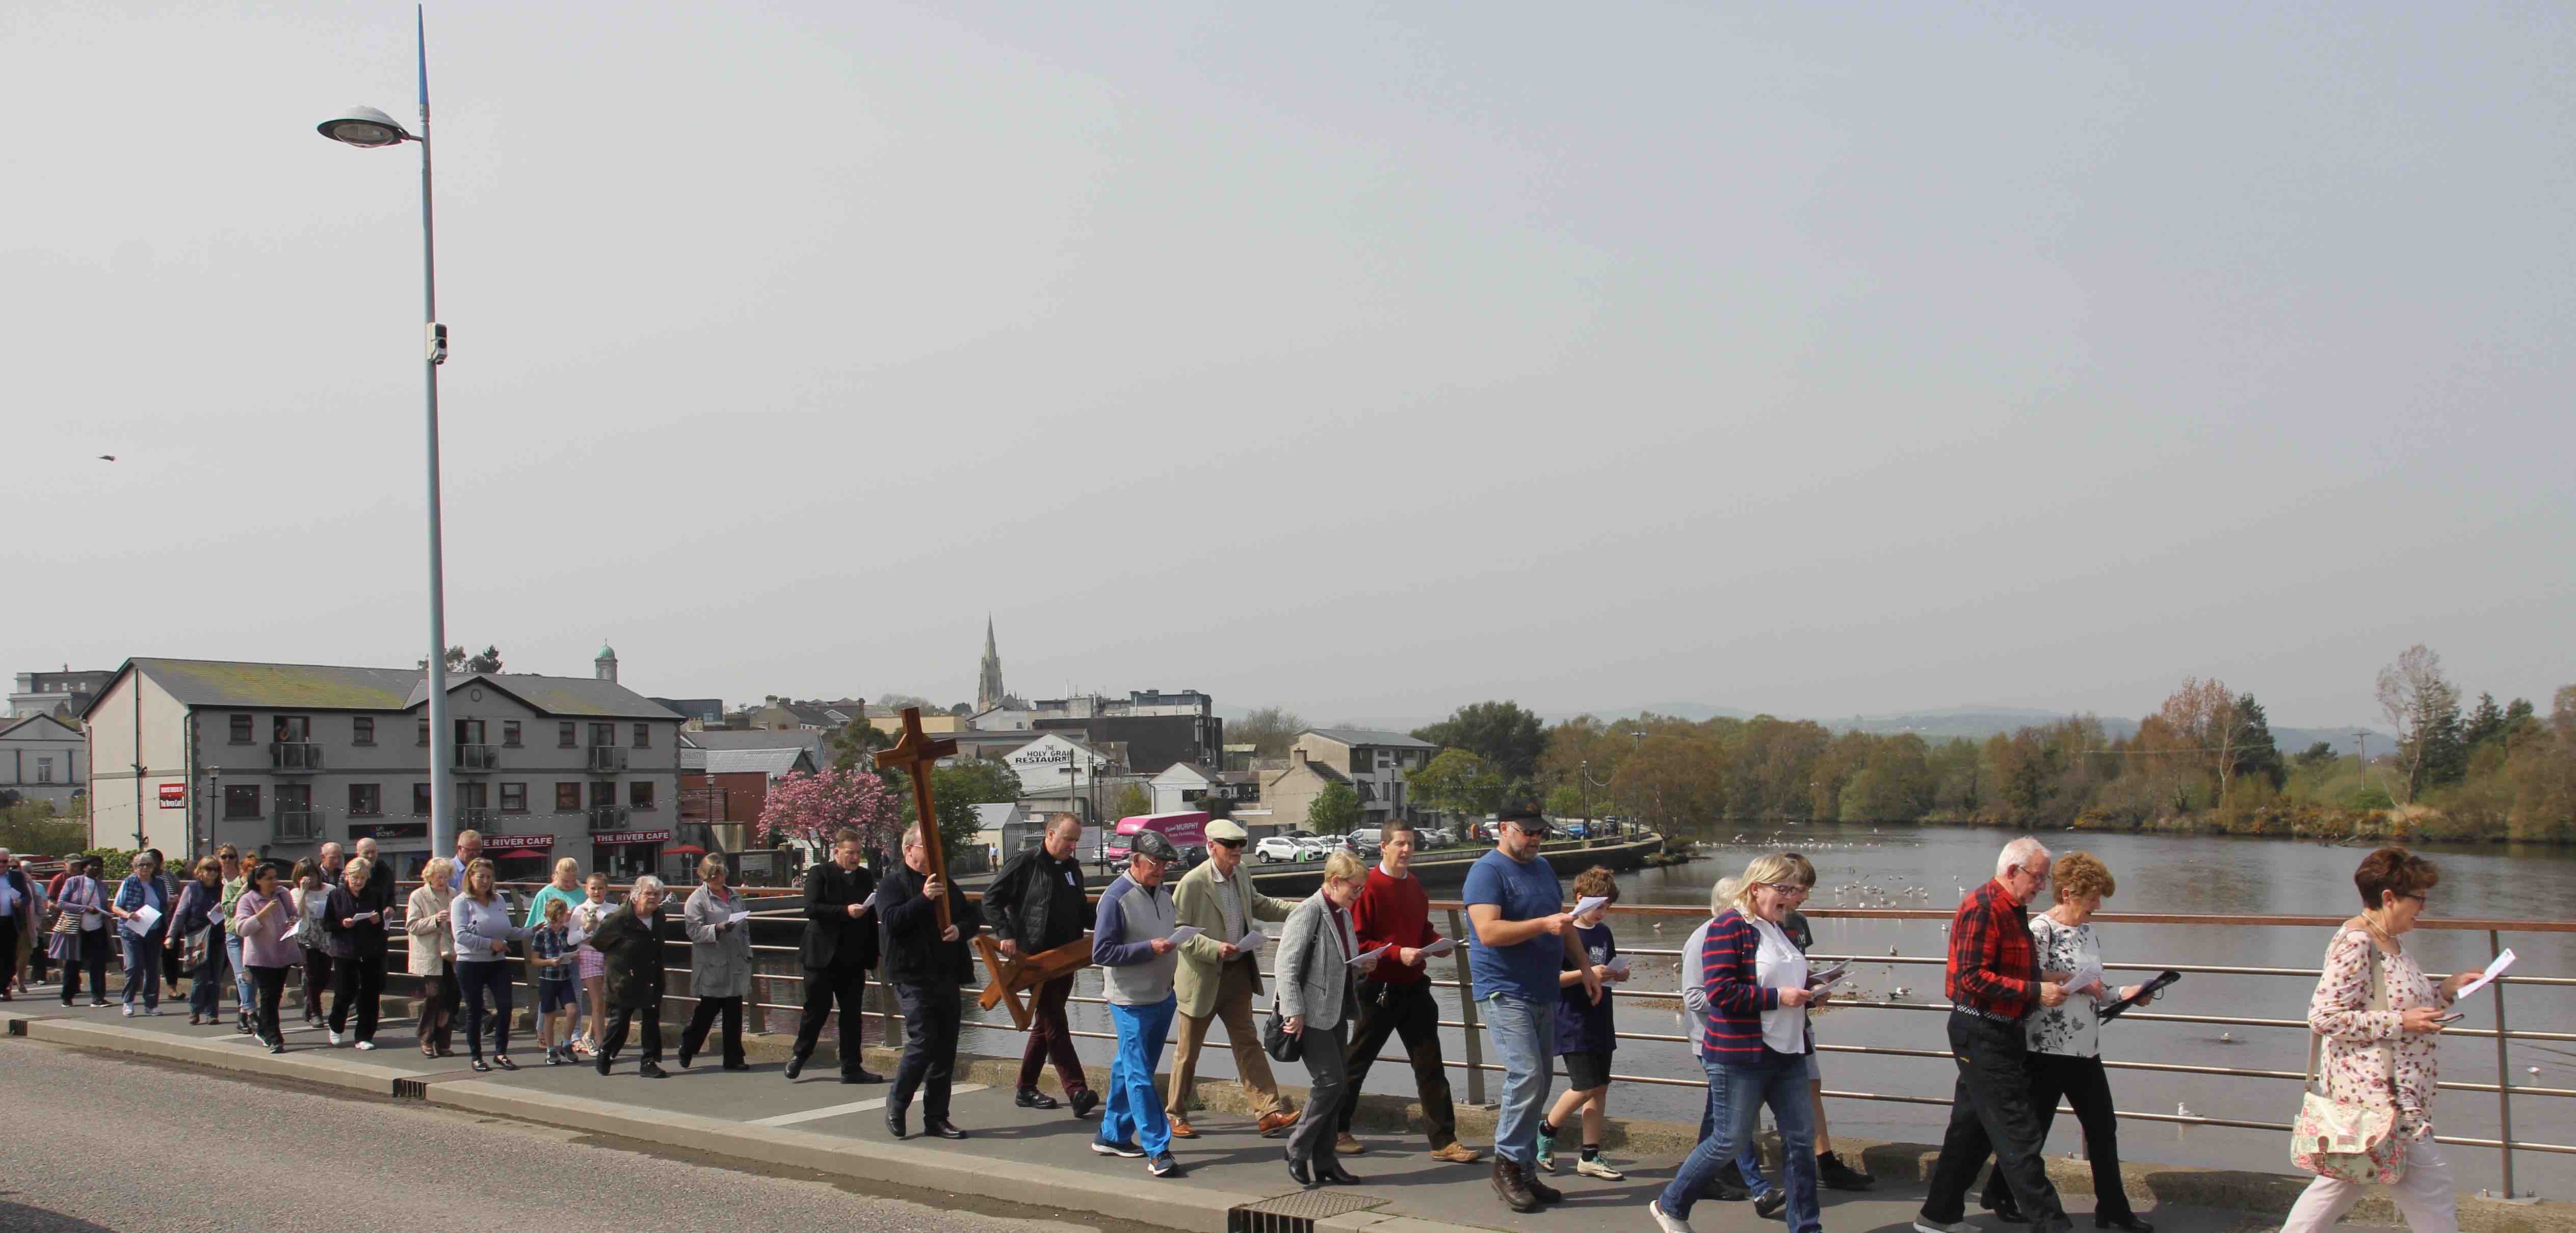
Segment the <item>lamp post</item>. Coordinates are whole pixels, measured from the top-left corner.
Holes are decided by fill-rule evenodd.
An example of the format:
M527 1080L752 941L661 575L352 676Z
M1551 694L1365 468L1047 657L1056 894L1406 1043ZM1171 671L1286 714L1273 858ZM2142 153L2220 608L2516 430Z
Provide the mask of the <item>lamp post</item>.
M430 849L433 855L448 851L454 837L450 774L454 736L449 721L444 672L443 567L437 373L447 354L447 329L436 321L430 112L425 63L425 21L416 6L420 126L416 135L376 108L359 106L316 126L322 136L362 149L389 147L408 140L420 146L425 328L424 346L429 645L426 667L431 798Z

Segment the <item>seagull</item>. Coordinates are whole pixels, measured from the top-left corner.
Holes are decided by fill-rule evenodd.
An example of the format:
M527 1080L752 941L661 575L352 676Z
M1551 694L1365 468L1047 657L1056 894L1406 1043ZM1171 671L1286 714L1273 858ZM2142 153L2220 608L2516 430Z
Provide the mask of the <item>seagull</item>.
M2220 1038L2220 1043L2233 1043L2232 1033L2223 1031Z
M2540 1068L2536 1066L2531 1066L2526 1068L2526 1073L2531 1076L2538 1077L2540 1073Z
M2188 1108L2187 1104L2182 1102L2177 1102L2177 1116L2184 1117L2190 1117L2195 1116Z
M111 454L105 454L97 456L100 460L112 462L117 460L116 456Z

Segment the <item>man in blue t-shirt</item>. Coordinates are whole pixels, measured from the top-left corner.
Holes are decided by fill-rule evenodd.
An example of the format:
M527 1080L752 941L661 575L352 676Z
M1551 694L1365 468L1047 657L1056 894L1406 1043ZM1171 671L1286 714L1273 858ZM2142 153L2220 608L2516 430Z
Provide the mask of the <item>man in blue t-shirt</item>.
M1496 1132L1493 1186L1508 1207L1524 1214L1563 1197L1536 1177L1534 1169L1537 1128L1551 1079L1553 1019L1563 961L1570 958L1582 969L1581 995L1597 1001L1605 995L1582 950L1556 876L1539 851L1549 828L1535 803L1512 802L1497 813L1496 847L1473 865L1461 892L1470 917L1470 971L1476 999L1485 1007L1488 1031L1506 1068Z

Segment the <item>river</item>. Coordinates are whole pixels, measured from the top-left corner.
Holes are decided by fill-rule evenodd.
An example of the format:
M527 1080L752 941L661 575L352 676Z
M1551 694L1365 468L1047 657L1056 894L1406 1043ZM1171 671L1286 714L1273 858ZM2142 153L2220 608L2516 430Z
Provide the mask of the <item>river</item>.
M1794 846L1818 866L1820 888L1807 906L1948 908L1989 874L2006 833L1986 828L1806 826L1781 835L1752 831L1703 848L1710 859L1620 876L1623 903L1706 906L1712 884L1758 853ZM2368 849L2275 839L2062 833L2043 837L2060 852L2081 847L2104 859L2121 885L2103 911L2341 916L2359 907L2350 872ZM2576 914L2576 855L2555 847L2422 847L2443 873L2427 916L2563 919ZM2329 938L2326 929L2106 924L2097 927L2110 962L2316 968ZM2105 1059L2287 1071L2303 1069L2307 1036L2302 1030L2122 1020L2104 1030ZM2112 1087L2121 1109L2287 1123L2298 1110L2296 1081L2113 1070ZM2123 1121L2120 1150L2127 1160L2288 1171L2286 1137L2278 1132ZM2150 1009L2156 1013L2302 1019L2313 980L2192 974ZM1953 1074L1946 1060L1828 1053L1824 1066L1829 1090L1947 1098ZM1942 1014L1848 1006L1818 1017L1820 1043L1945 1050ZM1818 954L1936 957L1943 952L1943 921L1814 920ZM1829 1127L1856 1138L1936 1142L1947 1111L1929 1106L1841 1098L1828 1101ZM1940 968L1882 962L1855 964L1857 991L1875 999L1939 1003ZM2513 1042L2509 1062L2515 1085L2576 1089L2576 1043ZM2433 973L2483 966L2491 956L2486 933L2424 929L2408 935L2408 946ZM2513 1102L2516 1139L2576 1144L2576 1099L2533 1096ZM1696 1090L1632 1083L1612 1088L1612 1114L1695 1121ZM2433 1110L2441 1134L2495 1138L2499 1114L2493 1093L2442 1091ZM2521 975L2576 977L2576 934L2507 934ZM2565 1030L2576 988L2524 987L2508 992L2513 1027ZM2517 1189L2564 1199L2576 1190L2576 1157L2523 1151L2515 1155ZM1693 1079L1698 1072L1679 1044L1623 1040L1615 1073ZM2492 1039L2452 1036L2440 1051L2443 1081L2495 1083L2498 1066ZM1623 947L1677 950L1694 922L1613 917ZM1621 999L1621 1030L1676 1034L1675 1004L1659 999ZM2464 1192L2499 1184L2499 1154L2492 1148L2450 1147ZM1640 956L1630 990L1671 990L1678 974L1674 959ZM1370 1092L1410 1091L1399 1051L1370 1074ZM2485 992L2463 1005L2462 1029L2494 1027L2493 999ZM970 1032L970 1050L1017 1054L1016 1032ZM1075 1006L1077 1029L1110 1031L1104 1007ZM2078 1145L2072 1117L2062 1117L2050 1150L2071 1153ZM1222 1048L1202 1062L1202 1073L1232 1074ZM1106 1062L1107 1042L1083 1040L1085 1058ZM1079 994L1097 996L1097 973L1085 973ZM1458 1018L1453 991L1443 991L1446 1020ZM1464 1055L1453 1029L1446 1056ZM1453 1070L1452 1084L1465 1099L1464 1076ZM1302 1083L1298 1067L1280 1077Z

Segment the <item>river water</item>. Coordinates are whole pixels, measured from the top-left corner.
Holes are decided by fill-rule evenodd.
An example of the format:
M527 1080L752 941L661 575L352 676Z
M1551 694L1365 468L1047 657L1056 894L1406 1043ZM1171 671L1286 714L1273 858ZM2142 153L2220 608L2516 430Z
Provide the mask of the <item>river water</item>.
M1793 846L1817 864L1820 886L1807 907L1949 908L1989 874L2006 833L1982 828L1806 826L1786 834L1728 833L1691 864L1622 875L1622 903L1706 907L1712 883L1760 853ZM2368 850L2273 839L2060 833L2046 837L2059 852L2082 847L2105 860L2121 885L2103 911L2342 916L2359 907L2350 872ZM2427 916L2563 919L2576 915L2576 855L2558 848L2421 848L2442 870ZM2330 938L2324 928L2097 924L2108 962L2315 969ZM2105 1027L2105 1059L2297 1072L2305 1066L2304 1030L2127 1020ZM1936 959L1944 953L1944 921L1815 918L1816 953L1863 956L1853 981L1863 999L1941 1004L1939 966L1887 962L1887 955ZM2299 1107L2297 1081L2114 1069L2111 1085L2120 1109L2287 1123ZM2288 1171L2286 1136L2278 1132L2122 1121L2121 1154L2130 1160ZM2302 1020L2314 979L2190 974L2150 1009L2154 1013ZM1828 1090L1948 1098L1954 1071L1946 1059L1826 1053ZM1849 1006L1818 1016L1820 1044L1946 1050L1942 1013ZM1829 1128L1860 1139L1938 1142L1945 1108L1857 1099L1828 1100ZM1641 955L1618 1012L1621 1031L1678 1034L1677 1003L1650 995L1675 988L1676 960ZM2576 1089L2576 1042L2512 1042L2509 1065L2515 1085ZM2482 967L2492 955L2486 933L2422 928L2406 944L2430 973ZM2512 1107L2516 1140L2576 1144L2576 1098L2518 1097ZM1625 1083L1611 1089L1612 1115L1696 1121L1698 1089ZM2576 988L2522 987L2507 992L2512 1027L2563 1031L2576 1020ZM2493 1092L2442 1091L2432 1112L2442 1135L2496 1138L2499 1112ZM2518 954L2518 975L2576 977L2576 934L2523 933L2502 938ZM1615 1073L1695 1080L1699 1071L1678 1043L1622 1041ZM2576 1156L2517 1152L2515 1188L2559 1199L2576 1193ZM2442 1080L2494 1084L2498 1071L2494 1040L2452 1035L2441 1047ZM1696 919L1612 918L1623 948L1678 950ZM2449 1152L2465 1192L2499 1185L2498 1151L2454 1145ZM1397 1047L1370 1075L1370 1092L1409 1093L1411 1080ZM1017 1054L1017 1032L968 1032L970 1051ZM2493 1028L2493 996L2483 991L2463 1006L2462 1028ZM1105 1007L1076 1005L1076 1029L1110 1032ZM2051 1151L2072 1153L2079 1144L2072 1117L2060 1116ZM1223 1047L1201 1062L1202 1075L1232 1075ZM1085 1058L1106 1063L1107 1041L1082 1040ZM1084 972L1077 995L1098 996L1097 972ZM1442 990L1445 1020L1459 1018L1453 991ZM1453 1029L1445 1053L1453 1063L1465 1055ZM1465 1075L1452 1070L1452 1087L1466 1099ZM1301 1068L1287 1067L1283 1082L1303 1083ZM2125 984L2145 974L2113 972Z

